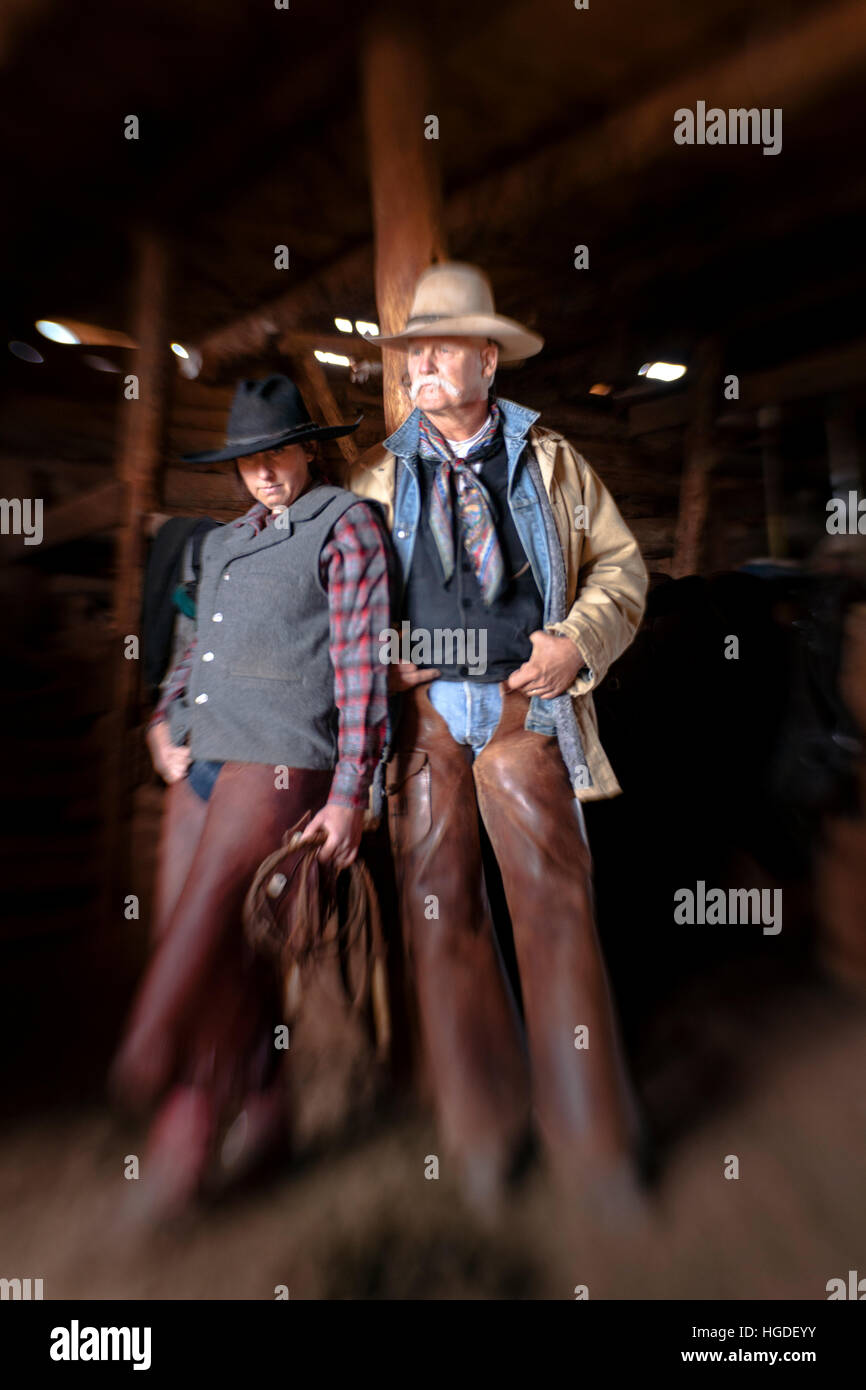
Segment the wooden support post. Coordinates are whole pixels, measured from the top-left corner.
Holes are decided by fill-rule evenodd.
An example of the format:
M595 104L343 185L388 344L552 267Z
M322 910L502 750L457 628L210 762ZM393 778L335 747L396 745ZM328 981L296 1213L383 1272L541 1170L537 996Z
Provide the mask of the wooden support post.
M134 239L134 335L139 346L134 369L138 380L138 398L120 401L118 476L125 488L121 528L117 539L113 613L115 656L114 704L106 726L108 748L105 784L106 832L106 907L113 921L122 911L122 893L128 890L130 795L132 783L130 764L135 753L130 736L138 721L140 693L140 660L124 659L124 638L129 635L140 636L140 609L144 553L142 517L156 508L158 475L162 456L166 418L165 395L170 354L166 324L167 253L158 234L145 230Z
M829 484L832 497L843 497L847 504L849 491L859 491L864 480L861 467L861 451L858 438L856 409L851 399L836 395L827 404L825 424L828 458Z
M396 6L375 13L365 31L362 64L362 80L375 235L375 281L380 330L384 334L401 330L407 319L415 282L423 269L446 256L441 201L440 173L434 158L437 141L425 138L425 120L436 113L430 108L427 66L420 41ZM383 389L386 429L393 432L410 411L410 401L401 381L405 371L405 354L391 349L383 349Z
M762 406L758 412L758 424L761 441L767 535L768 555L774 558L784 558L787 554L787 535L784 512L783 489L783 468L779 437L782 414L778 406Z
M135 331L139 349L136 361L139 399L123 399L120 406L120 449L117 472L127 489L124 522L118 550L114 614L115 628L120 632L137 631L141 583L141 516L157 506L158 480L166 425L165 393L170 355L165 319L167 262L165 249L156 233L142 232L135 240Z
M856 809L846 814L824 814L817 838L813 876L818 924L817 949L820 962L838 982L866 1001L866 757L862 750L866 745L866 603L851 604L845 619L839 691L861 733L860 752L852 752L851 761L858 788Z
M714 422L721 396L721 354L718 340L712 339L701 342L696 357L697 380L694 389L694 413L691 425L687 432L671 573L674 579L698 572L702 559L704 531L709 505L710 475L719 455Z

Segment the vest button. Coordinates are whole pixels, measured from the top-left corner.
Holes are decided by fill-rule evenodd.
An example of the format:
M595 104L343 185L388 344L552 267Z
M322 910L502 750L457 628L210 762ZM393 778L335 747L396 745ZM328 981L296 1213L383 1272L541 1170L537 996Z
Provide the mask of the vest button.
M407 539L408 533L405 529L401 529L396 532L397 539Z
M209 651L202 655L202 660L206 662L212 661L214 658L214 653Z
M223 616L221 612L218 612L213 615L212 620L214 622L220 622L223 620Z
M200 704L206 703L208 699L207 693L203 693L195 697L195 703Z
M223 580L228 581L231 577L229 572L225 571L222 576Z

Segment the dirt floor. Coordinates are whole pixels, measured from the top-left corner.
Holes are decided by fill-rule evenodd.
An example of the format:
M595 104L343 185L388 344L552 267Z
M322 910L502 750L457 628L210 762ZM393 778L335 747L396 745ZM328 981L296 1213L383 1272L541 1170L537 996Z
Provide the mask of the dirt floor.
M393 1113L369 1133L294 1171L279 1171L159 1232L134 1223L137 1184L124 1179L125 1156L141 1152L144 1135L113 1114L102 1100L105 1062L144 954L142 925L119 922L112 935L39 944L39 974L31 951L14 952L2 986L11 1080L3 1104L7 1116L0 1148L0 1275L43 1279L45 1298L272 1299L279 1284L295 1299L572 1299L576 1285L586 1285L590 1298L825 1299L827 1280L866 1268L866 1008L801 964L780 972L759 961L689 981L632 1046L633 1064L658 1144L659 1171L643 1221L602 1219L591 1195L556 1196L537 1163L496 1221L486 1225L466 1210L443 1163L439 1181L425 1179L425 1158L438 1150L429 1120L412 1110ZM149 833L143 837L135 877L144 885L150 876ZM139 811L151 828L159 793L144 788ZM730 1154L739 1158L739 1179L724 1177ZM89 987L69 990L69 980L84 978Z

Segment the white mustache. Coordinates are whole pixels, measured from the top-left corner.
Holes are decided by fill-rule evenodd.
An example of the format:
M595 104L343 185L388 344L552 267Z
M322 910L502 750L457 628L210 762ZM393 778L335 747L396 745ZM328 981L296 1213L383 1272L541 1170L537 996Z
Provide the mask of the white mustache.
M420 390L426 385L437 385L454 398L458 397L461 392L450 381L438 374L429 374L418 377L411 385L409 389L410 399L413 405Z

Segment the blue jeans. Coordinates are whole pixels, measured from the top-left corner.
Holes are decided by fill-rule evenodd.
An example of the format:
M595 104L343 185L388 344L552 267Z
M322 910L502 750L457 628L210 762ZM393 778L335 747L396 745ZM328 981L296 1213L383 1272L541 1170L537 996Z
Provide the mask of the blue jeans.
M477 681L454 681L435 679L428 685L430 702L446 723L453 738L457 743L470 746L476 757L491 739L500 719L502 704L502 693L498 682L484 683Z
M209 800L216 780L224 763L217 761L196 760L191 762L188 773L188 780L191 787L201 799L205 801Z
M470 746L474 757L478 756L489 741L495 731L500 719L502 704L502 692L499 683L483 683L476 681L448 681L437 678L428 685L430 702L447 724L452 737L457 743ZM575 799L575 810L583 839L588 844L584 811L580 801Z

